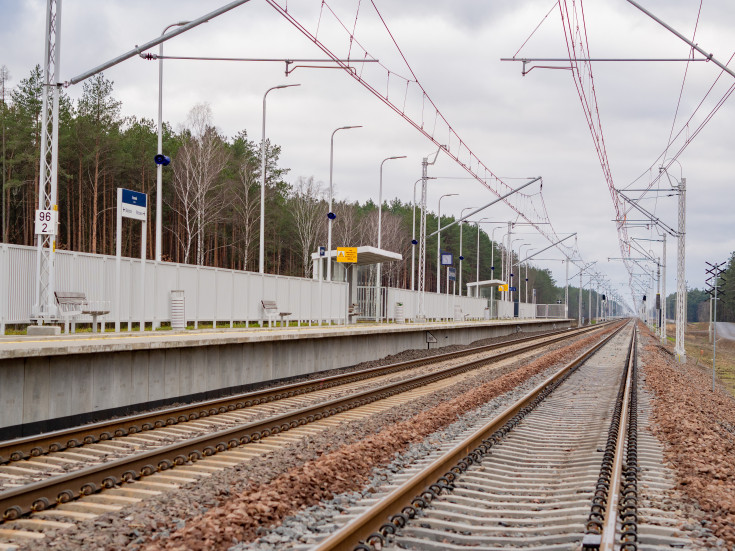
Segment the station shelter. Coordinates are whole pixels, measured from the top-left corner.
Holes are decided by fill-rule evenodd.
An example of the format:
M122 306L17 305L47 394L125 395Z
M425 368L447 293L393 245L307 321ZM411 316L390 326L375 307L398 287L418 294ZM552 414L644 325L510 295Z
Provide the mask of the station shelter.
M313 279L327 279L327 262L332 262L331 273L332 281L340 281L347 282L349 286L349 301L350 307L355 316L359 318L380 320L385 318L385 312L386 304L384 288L382 288L380 278L375 278L374 286L359 285L365 278L361 277L363 270L370 269L375 266L402 260L402 254L370 246L359 246L357 247L341 247L327 252L324 248L312 254L313 268Z
M488 288L492 289L508 283L504 281L497 279L488 280L466 283L468 296L480 298L481 296L482 289ZM494 318L513 317L513 312L511 311L510 316L506 316L507 312L499 310L504 310L504 301L494 301L494 293L491 293L488 302L488 314L485 318Z

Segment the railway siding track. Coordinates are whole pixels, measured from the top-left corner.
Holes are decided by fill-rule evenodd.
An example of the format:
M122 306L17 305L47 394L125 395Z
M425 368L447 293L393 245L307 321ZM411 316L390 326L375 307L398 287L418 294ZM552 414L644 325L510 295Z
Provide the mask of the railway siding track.
M73 511L71 501L80 496L87 496L85 505L81 505L78 517L97 513L115 505L103 502L109 498L93 499L100 488L110 488L108 492L97 497L116 496L118 503L139 499L142 493L170 489L204 475L216 465L232 466L253 455L259 455L270 446L262 444L262 439L281 433L279 437L289 439L283 431L308 428L310 422L328 422L330 417L338 413L426 385L478 367L491 361L520 353L517 347L513 350L469 362L441 373L418 377L391 386L360 393L347 399L335 400L315 407L293 412L219 432L215 435L208 434L188 441L136 454L133 458L118 459L15 489L0 493L0 508L4 513L4 520L14 520L31 511L44 512L44 517L54 516L53 511L47 509L58 503L65 505L65 511ZM557 341L559 337L547 339L541 344L523 346L520 350L530 350ZM241 445L258 441L260 450L239 449ZM134 484L117 487L120 482L137 480L141 476L145 477ZM233 457L228 460L223 452L232 452ZM74 450L65 450L62 454L74 454ZM210 465L204 464L200 459L206 459ZM169 471L175 465L175 471Z

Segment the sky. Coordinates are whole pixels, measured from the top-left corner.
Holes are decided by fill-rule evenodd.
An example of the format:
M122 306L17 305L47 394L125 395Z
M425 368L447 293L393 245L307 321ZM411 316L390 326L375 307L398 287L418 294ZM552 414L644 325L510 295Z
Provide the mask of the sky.
M366 50L394 75L389 81L375 64L366 64L362 74L376 86L384 87L418 124L426 105L404 86L409 66L425 91L460 138L483 164L514 188L534 176L543 176L543 199L554 231L561 236L577 231L576 245L583 259L611 281L614 290L630 302L627 272L617 258L621 257L613 205L570 70L535 69L523 77L521 64L500 58L568 58L559 8L550 0L427 0L373 1L391 33L387 32L370 0L290 0L289 10L311 32L319 25L319 39L341 58ZM437 151L433 143L341 69L298 68L285 77L285 63L171 60L164 61L163 118L178 129L196 103L209 103L216 127L228 138L245 129L252 140L261 140L263 93L272 86L297 83L302 86L270 92L267 101L266 137L282 147L281 166L289 168L288 181L311 176L329 186L330 135L338 126L363 125L334 135L333 177L336 198L377 203L381 162L390 156L407 156L383 163L383 198L412 202L414 183L421 175L421 160ZM615 187L634 197L657 176L662 154L671 158L735 81L707 62L592 62L594 85L607 155ZM687 182L686 278L688 287L704 288L706 262L724 262L735 249L735 157L732 153L735 106L728 99L668 170L673 182L684 177ZM167 25L197 18L225 4L222 0L105 0L64 0L61 18L61 80L67 81L159 36ZM322 59L327 56L263 0L253 0L166 42L163 51L169 56ZM687 58L691 53L688 45L624 0L598 0L584 5L589 49L593 58ZM642 5L688 38L696 31L695 42L725 64L735 51L735 4L727 0L640 0ZM39 0L0 0L0 64L8 67L13 87L43 60L46 3ZM436 212L440 195L457 193L442 200L441 213L459 216L462 210L490 203L496 196L442 152L429 170L428 209ZM157 120L158 63L134 57L105 71L125 114ZM657 199L650 194L639 203L671 227L677 227L677 198L665 192ZM629 229L649 256L661 257L659 235L652 226ZM535 265L550 269L559 285L566 279L560 252L541 253ZM676 240L668 237L666 292L676 288ZM550 243L529 228L518 226L519 238L529 243L524 249L539 251ZM516 214L500 203L481 213L492 221L516 220ZM351 51L348 33L340 30L325 7L331 7L355 36ZM82 95L82 83L65 89L73 99ZM698 113L687 122L714 82L714 87ZM672 132L682 136L666 149ZM537 184L526 189L536 195ZM484 225L489 233L496 224Z

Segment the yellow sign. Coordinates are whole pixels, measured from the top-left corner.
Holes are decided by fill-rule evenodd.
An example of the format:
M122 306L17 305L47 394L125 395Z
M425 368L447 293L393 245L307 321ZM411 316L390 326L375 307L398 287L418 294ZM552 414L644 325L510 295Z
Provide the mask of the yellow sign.
M337 247L337 263L357 263L357 247Z
M498 290L502 292L504 291L508 291L508 284L498 285Z

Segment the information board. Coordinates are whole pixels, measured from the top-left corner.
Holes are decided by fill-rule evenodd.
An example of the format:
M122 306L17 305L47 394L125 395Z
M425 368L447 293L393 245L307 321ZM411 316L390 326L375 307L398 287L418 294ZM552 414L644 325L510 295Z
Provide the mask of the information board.
M357 247L337 247L337 263L357 263Z
M122 216L139 220L146 221L147 219L147 195L143 193L122 188L121 212Z

